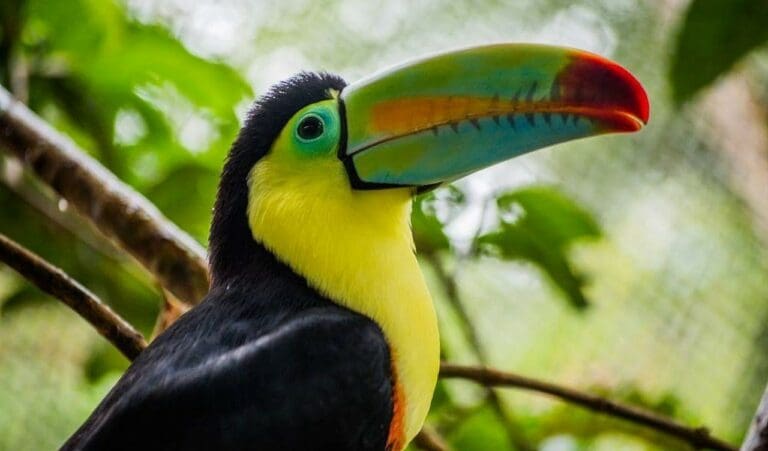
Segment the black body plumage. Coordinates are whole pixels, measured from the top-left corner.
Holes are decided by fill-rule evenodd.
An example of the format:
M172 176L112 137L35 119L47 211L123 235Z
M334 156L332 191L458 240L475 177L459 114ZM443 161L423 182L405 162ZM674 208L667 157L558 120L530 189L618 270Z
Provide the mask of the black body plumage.
M328 98L330 88L339 91L345 86L342 79L331 75L304 73L280 84L256 102L229 155L221 179L210 237L210 260L213 282L207 298L158 337L135 361L86 422L61 449L66 450L385 450L393 410L390 350L380 329L372 320L344 308L319 294L300 277L252 238L246 214L248 200L247 175L255 163L266 154L285 123L303 106Z

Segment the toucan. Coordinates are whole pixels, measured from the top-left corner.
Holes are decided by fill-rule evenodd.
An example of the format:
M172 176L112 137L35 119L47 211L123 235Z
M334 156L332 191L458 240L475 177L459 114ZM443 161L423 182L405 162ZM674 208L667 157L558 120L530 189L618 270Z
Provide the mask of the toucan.
M600 56L574 49L528 44L497 44L453 51L409 62L349 85L340 77L327 73L301 73L274 86L254 102L224 164L214 208L209 245L211 288L206 298L160 335L142 352L82 426L63 446L64 450L352 450L401 451L414 438L425 421L438 376L440 351L436 313L416 256L409 222L413 196L507 159L556 143L605 133L638 131L649 119L649 101L642 85L626 69Z

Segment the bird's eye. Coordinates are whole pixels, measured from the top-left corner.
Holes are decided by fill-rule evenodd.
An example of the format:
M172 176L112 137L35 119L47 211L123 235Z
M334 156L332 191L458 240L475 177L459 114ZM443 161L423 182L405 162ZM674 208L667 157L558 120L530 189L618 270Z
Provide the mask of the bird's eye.
M324 131L324 125L322 119L315 115L309 115L300 120L297 130L298 137L303 140L308 141L316 139L322 135Z

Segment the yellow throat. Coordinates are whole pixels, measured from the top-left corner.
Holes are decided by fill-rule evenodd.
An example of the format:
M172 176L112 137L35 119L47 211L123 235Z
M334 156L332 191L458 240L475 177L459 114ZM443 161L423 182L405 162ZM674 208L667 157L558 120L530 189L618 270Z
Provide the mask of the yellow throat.
M298 157L288 152L271 152L254 166L250 174L248 218L253 237L306 279L311 286L330 299L375 321L382 329L390 347L396 379L404 399L403 420L405 444L420 430L429 409L439 369L439 340L436 317L433 304L414 253L410 222L411 196L408 189L357 191L351 189L342 165L335 157L313 161L311 165L299 164Z

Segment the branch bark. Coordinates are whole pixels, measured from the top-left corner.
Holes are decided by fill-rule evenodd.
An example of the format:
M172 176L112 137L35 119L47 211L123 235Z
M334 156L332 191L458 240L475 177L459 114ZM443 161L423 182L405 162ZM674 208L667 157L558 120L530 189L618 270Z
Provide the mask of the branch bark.
M148 345L142 335L95 296L61 270L47 262L35 254L9 239L4 235L0 233L0 260L16 271L43 291L60 300L76 312L92 325L105 338L109 341L131 361Z
M706 448L721 451L736 451L735 447L719 439L712 437L706 428L690 428L660 415L635 407L626 405L597 396L569 388L527 377L482 367L461 366L443 362L441 366L440 377L447 378L470 380L488 387L510 387L544 393L595 412L623 419L639 425L642 425L678 438L688 443L697 449Z
M142 265L159 279L161 284L178 298L189 304L195 304L207 293L209 281L204 249L194 240L165 218L151 202L117 179L114 175L79 148L70 140L52 128L23 104L15 100L7 90L0 86L0 146L7 149L27 166L44 182L50 186L81 214L87 218L107 237L129 252Z
M741 447L740 451L768 451L768 387L767 387L762 399L761 403L756 413L749 431L745 440Z

